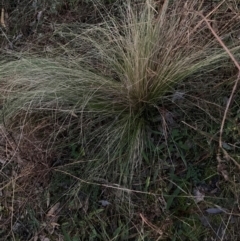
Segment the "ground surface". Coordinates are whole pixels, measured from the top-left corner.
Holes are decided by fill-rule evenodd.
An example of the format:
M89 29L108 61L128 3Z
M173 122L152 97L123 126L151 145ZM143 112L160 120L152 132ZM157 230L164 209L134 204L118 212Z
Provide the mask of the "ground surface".
M36 66L35 71L46 71L42 78L51 81L54 76L43 62L34 61L44 58L51 59L52 67L57 66L54 72L66 68L71 68L64 78L74 78L75 63L72 59L76 59L91 48L83 42L77 40L73 35L81 34L90 24L93 28L104 23L104 14L111 14L117 18L121 18L119 11L123 3L119 1L105 1L101 6L88 1L53 1L53 3L33 1L29 4L10 1L2 6L1 25L1 40L0 101L1 114L0 137L0 240L65 240L69 241L82 240L239 240L240 214L239 206L240 188L240 111L239 106L240 100L239 85L233 86L239 79L237 67L230 58L215 66L210 75L193 75L176 84L173 89L165 94L157 107L150 106L139 115L147 126L144 138L148 143L139 156L130 156L131 160L137 159L136 167L125 164L123 160L129 158L127 152L121 151L115 155L118 145L114 138L122 128L112 132L113 146L107 145L101 138L107 133L121 115L104 113L104 108L110 108L98 99L89 108L102 108L104 114L100 115L91 114L84 116L71 101L71 94L76 92L68 93L68 81L56 95L57 101L50 99L49 103L54 102L49 115L49 105L41 105L41 97L36 108L30 109L29 101L13 110L9 107L16 97L11 97L11 93L21 94L23 84L16 81L10 86L8 81L15 78L8 73L14 71L14 64L8 71L7 66L11 61L32 58L25 67L21 67L20 80L24 80L24 75L28 66ZM202 10L206 17L210 11L217 11L211 18L213 23L218 23L218 29L212 24L214 31L218 36L226 27L223 22L228 20L229 26L234 26L223 39L228 50L232 46L237 48L240 44L238 37L239 26L234 24L240 17L240 7L237 1L226 1L216 10L219 1L203 1ZM111 90L118 86L119 75L104 66L105 62L97 55L96 59L89 61L95 75L99 70L102 76L116 80ZM138 136L135 132L135 125L122 139L131 142L130 136ZM66 115L58 115L57 110L66 111L66 106L60 95L69 100L69 104ZM118 111L117 103L119 96L112 92L114 97L113 111ZM156 12L160 10L164 1L157 1ZM239 61L239 51L233 56ZM101 150L103 143L109 150ZM113 164L117 159L122 165ZM206 34L213 35L208 28ZM86 130L94 134L86 135ZM28 92L32 91L30 82ZM149 75L154 75L150 68ZM35 80L33 71L31 78ZM129 149L123 145L123 149ZM77 83L73 89L78 87Z

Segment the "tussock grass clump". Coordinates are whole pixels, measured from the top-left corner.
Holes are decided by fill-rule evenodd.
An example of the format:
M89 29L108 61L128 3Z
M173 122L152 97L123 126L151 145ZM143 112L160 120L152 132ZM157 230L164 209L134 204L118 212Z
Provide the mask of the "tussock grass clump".
M83 176L90 178L101 177L127 185L135 178L139 179L146 160L152 165L158 160L156 149L158 142L152 140L151 131L160 131L165 136L166 125L171 122L166 115L167 105L175 90L174 86L192 78L202 80L207 78L215 68L227 65L224 61L227 56L217 43L203 23L198 13L202 6L201 1L176 1L172 4L168 0L157 10L154 2L149 0L145 4L133 6L128 3L121 9L120 18L110 16L104 17L104 22L98 25L86 27L72 39L81 48L76 50L80 55L70 55L66 57L53 59L30 56L23 56L17 61L1 65L1 84L5 90L1 100L3 107L1 112L7 125L12 127L21 126L22 128L29 123L37 123L44 118L48 123L54 123L57 127L50 137L49 144L55 141L61 136L65 136L61 140L63 146L73 142L82 150L84 158L91 160L83 167ZM152 153L150 157L144 158L145 152Z
M220 17L224 8L231 9L223 1L209 14L206 1L193 0L181 1L164 1L160 4L156 1L147 0L137 4L129 4L134 1L117 2L113 9L114 17L101 5L96 16L103 16L99 24L62 24L55 29L54 38L56 48L44 53L8 53L0 58L0 132L0 162L1 196L3 225L1 235L26 240L47 237L51 239L61 239L112 240L160 240L170 236L180 240L199 240L204 237L218 239L220 227L229 229L228 234L224 231L220 239L227 238L232 228L228 220L235 206L239 186L235 179L235 166L231 172L231 162L225 175L233 176L230 189L225 181L221 182L215 156L219 130L231 87L236 78L236 72L230 62L227 55L212 34L215 30L232 53L239 57L239 41L233 38L236 34L234 26L237 14L235 7L226 18L227 24ZM227 117L223 138L224 148L236 154L239 149L237 145L239 137L239 94L236 93ZM205 215L210 206L222 208L224 216L213 217ZM213 31L209 30L200 13L211 20ZM233 219L236 231L238 223ZM220 226L215 226L217 220Z

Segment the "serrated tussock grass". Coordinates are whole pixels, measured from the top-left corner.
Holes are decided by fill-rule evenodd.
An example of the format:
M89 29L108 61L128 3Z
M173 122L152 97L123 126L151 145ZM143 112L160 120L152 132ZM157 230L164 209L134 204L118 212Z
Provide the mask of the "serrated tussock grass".
M176 85L192 78L202 80L208 78L215 69L225 65L227 56L211 35L210 31L202 24L195 28L202 19L197 12L201 10L202 5L201 1L194 0L188 1L175 1L171 4L167 0L158 10L151 0L139 6L127 3L121 8L120 17L116 17L104 15L102 24L84 27L79 34L67 33L72 36L71 43L75 42L79 49L69 51L69 56L50 58L45 57L21 56L19 60L2 64L0 68L2 92L1 103L4 107L0 110L5 122L11 128L19 126L23 129L29 123L38 125L40 119L44 119L56 127L49 139L49 143L54 142L62 135L60 149L72 143L77 145L85 152L83 158L94 160L78 168L83 168L83 177L91 179L99 177L127 185L131 183L133 179L139 180L146 159L150 160L152 168L158 159L149 132L149 128L153 130L152 119L160 115L158 126L168 122L160 110L167 108L164 103L175 90ZM151 153L150 157L143 158L144 153ZM67 50L68 44L61 47Z

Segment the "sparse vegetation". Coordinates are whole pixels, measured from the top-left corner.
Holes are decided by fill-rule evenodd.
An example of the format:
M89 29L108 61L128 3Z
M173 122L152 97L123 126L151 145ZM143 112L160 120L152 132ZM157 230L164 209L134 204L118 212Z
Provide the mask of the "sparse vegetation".
M31 6L26 4L29 15L33 11L37 17L32 34L23 34L23 39L15 41L17 31L28 26L19 20L19 26L15 25L17 7L22 8L21 4L16 6L9 2L10 16L7 29L1 20L3 41L0 71L0 114L1 118L0 165L0 215L0 240L168 240L238 240L239 214L239 122L239 89L238 85L240 68L234 60L240 57L240 45L237 26L240 12L238 2L210 2L197 0L181 1L148 1L127 1L123 3L116 1L58 1L54 14L51 7L54 3L34 1ZM93 5L95 10L86 20L86 12L75 14L81 9L87 9Z

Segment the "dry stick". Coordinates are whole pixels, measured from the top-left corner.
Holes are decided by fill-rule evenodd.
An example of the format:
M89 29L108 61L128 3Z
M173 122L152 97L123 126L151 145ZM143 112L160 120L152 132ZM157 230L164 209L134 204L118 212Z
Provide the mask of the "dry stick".
M240 78L240 66L237 60L236 59L221 39L216 33L209 23L208 19L205 17L204 17L202 13L198 13L203 19L214 36L223 48L227 53L237 68L239 72L238 73L237 80L236 78L235 83L232 89L232 91L227 103L224 113L224 115L221 124L219 140L219 147L217 157L219 163L220 161L220 150L222 150L226 158L227 157L234 162L234 163L239 169L240 171L240 164L237 162L231 157L229 155L223 148L222 145L222 138L223 130L225 123L227 114L229 110L230 104L232 102L233 96L237 88Z

